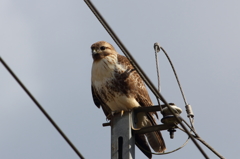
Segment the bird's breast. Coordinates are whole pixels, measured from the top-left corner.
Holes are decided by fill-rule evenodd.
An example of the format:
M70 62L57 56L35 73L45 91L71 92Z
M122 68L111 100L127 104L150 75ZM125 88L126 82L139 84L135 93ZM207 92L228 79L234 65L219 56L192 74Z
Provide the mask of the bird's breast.
M126 71L127 69L122 65L115 62L110 63L108 60L103 59L94 64L93 62L92 73L92 84L95 88L99 96L109 108L113 111L117 112L123 110L127 111L139 106L139 104L134 97L128 94L128 90L125 82L124 84L119 81L121 81L116 74L120 74Z

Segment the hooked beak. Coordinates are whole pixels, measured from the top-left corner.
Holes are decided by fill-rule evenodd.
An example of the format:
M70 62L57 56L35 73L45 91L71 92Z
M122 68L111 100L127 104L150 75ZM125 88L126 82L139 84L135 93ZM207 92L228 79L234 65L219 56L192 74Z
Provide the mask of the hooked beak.
M92 55L94 55L98 53L99 52L95 49L92 50Z
M94 60L101 58L100 57L99 51L95 49L93 49L92 52L92 56Z

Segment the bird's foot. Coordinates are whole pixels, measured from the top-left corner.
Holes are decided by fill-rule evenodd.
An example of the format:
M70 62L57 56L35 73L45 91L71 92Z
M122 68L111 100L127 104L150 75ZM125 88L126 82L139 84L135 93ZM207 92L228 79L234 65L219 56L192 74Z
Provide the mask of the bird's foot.
M120 110L122 111L120 112L121 114L121 118L123 116L124 112L124 110Z
M118 113L120 113L121 116L123 116L124 112L124 110L119 111L121 112L117 111L112 111L111 114L107 115L109 116L113 116Z

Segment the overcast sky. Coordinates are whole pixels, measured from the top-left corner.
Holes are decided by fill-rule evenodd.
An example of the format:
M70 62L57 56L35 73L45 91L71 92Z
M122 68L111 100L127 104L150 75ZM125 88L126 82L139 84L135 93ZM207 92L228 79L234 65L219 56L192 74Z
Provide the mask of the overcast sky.
M240 143L238 123L240 119L239 114L240 66L239 62L240 56L239 52L240 32L240 2L236 0L200 1L181 0L172 2L168 1L100 1L94 0L92 1L152 81L157 84L153 45L157 41L167 51L173 62L176 69L188 102L192 105L195 116L195 124L198 134L221 154L227 158L238 158ZM90 46L97 41L104 40L110 42L122 54L120 50L86 5L83 0L43 0L39 1L33 0L0 0L0 55L8 64L16 74L74 144L86 159L97 158L110 158L110 127L102 127L102 123L106 122L104 113L93 104L90 86L90 77L92 61ZM75 159L79 158L0 63L0 126L1 130L0 141L0 159L14 159L18 158L25 159ZM161 51L159 57L161 76L161 84L162 94L168 102L173 102L183 110L182 116L187 120L184 103L169 64ZM172 154L161 156L155 156L152 158L165 158L200 159L204 158L191 141L186 147ZM168 131L163 132L168 152L182 145L188 137L178 129L173 140L169 139ZM146 158L136 147L136 158L145 159ZM211 159L217 157L206 148L202 146ZM152 99L156 105L155 97L151 94Z

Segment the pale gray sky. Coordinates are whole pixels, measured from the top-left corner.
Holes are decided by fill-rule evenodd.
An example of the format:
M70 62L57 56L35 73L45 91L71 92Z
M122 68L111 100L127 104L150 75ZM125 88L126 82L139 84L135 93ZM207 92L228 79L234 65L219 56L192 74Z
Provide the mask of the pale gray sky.
M240 118L238 114L239 110L240 70L239 58L240 22L240 2L236 0L200 1L181 0L173 2L167 1L100 1L94 0L92 1L153 82L157 85L155 66L153 44L158 41L168 53L172 60L179 76L184 91L188 101L192 105L195 115L195 123L196 129L200 136L226 158L237 158L240 139L238 135L239 129L237 123ZM90 49L91 44L97 41L104 40L113 44L118 51L122 54L119 49L83 1L79 0L44 0L40 1L14 0L0 0L0 55L8 64L80 151L85 158L110 158L110 127L102 127L102 123L106 122L103 112L95 106L92 100L90 88L90 75L92 60ZM31 159L50 159L54 158L63 159L69 158L77 159L77 156L1 64L0 67L0 75L1 79L0 86L0 125L1 129L0 142L0 159L14 159L18 158ZM186 120L185 106L170 67L162 51L159 56L161 75L162 93L168 102L173 102L183 109L182 115ZM172 158L197 159L204 158L190 140L186 147L179 151L169 155L152 157L168 159ZM167 147L169 151L180 146L188 137L178 130L174 139L170 140L167 132L163 132ZM141 159L146 158L136 147L136 158ZM211 159L217 157L206 148L202 146ZM155 104L154 95L151 96Z

